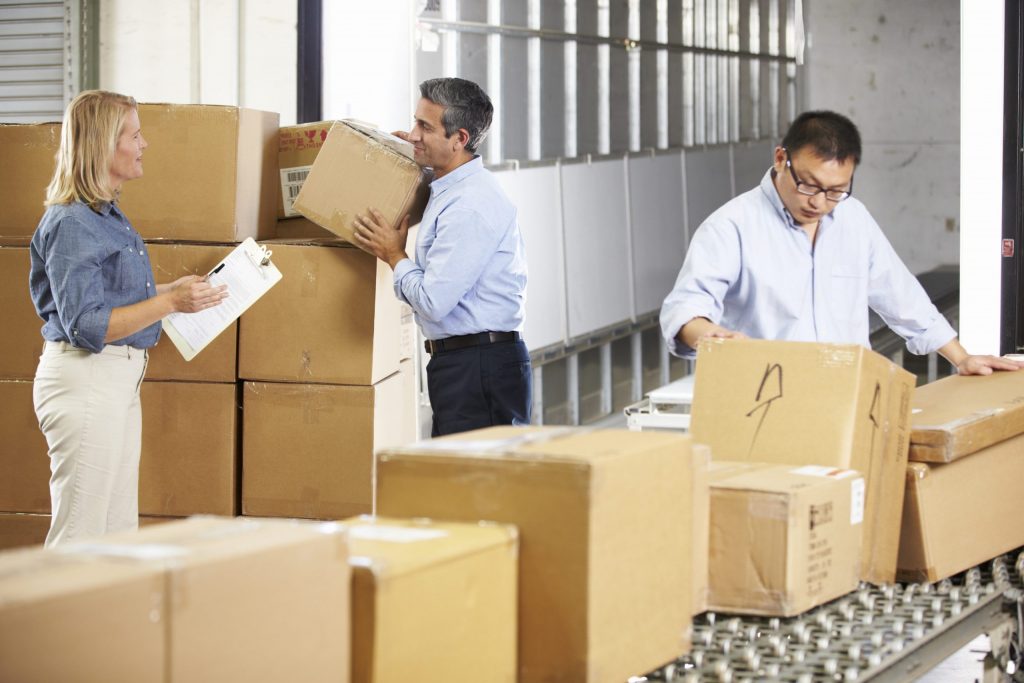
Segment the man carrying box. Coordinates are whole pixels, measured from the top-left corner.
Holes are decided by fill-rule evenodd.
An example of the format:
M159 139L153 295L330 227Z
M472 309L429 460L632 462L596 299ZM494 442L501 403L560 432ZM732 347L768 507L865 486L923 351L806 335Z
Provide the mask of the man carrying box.
M861 155L860 135L848 118L830 111L812 111L799 115L774 153L773 167L763 176L760 186L731 200L707 218L694 235L674 288L664 301L660 317L664 337L674 355L693 356L698 340L704 337L750 337L781 340L869 344L868 309L872 309L907 342L908 350L917 354L940 353L963 374L991 374L993 370L1015 370L1024 365L992 356L971 356L959 342L955 331L931 302L919 283L903 264L864 205L851 197L854 172Z
M414 260L407 255L408 217L392 227L375 208L354 220L357 244L393 267L396 296L411 306L432 357L427 367L429 396L433 412L432 435L437 436L494 425L530 423L532 374L528 351L520 336L524 313L527 266L515 208L475 152L490 126L493 108L487 95L476 83L456 78L424 80L412 130L394 134L413 144L416 163L433 170L430 198L423 215Z

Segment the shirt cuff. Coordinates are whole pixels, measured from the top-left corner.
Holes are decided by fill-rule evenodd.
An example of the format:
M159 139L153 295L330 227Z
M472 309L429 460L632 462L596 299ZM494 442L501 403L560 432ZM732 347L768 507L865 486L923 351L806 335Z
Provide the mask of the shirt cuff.
M112 309L107 306L83 313L68 331L70 341L73 346L87 349L95 353L99 353L105 345Z
M919 355L926 355L936 351L956 337L957 333L940 313L937 320L920 334L912 338L907 339L907 347L910 352Z
M663 337L671 354L684 359L694 359L696 355L696 350L681 342L677 336L682 327L687 323L698 317L702 317L712 320L711 314L688 307L682 307L662 312L660 318Z

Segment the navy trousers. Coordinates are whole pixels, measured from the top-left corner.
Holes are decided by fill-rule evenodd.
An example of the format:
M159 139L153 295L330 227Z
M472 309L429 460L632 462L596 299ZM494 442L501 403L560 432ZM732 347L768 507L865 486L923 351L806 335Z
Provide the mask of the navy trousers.
M496 343L434 353L427 365L428 392L433 413L432 436L440 436L495 425L524 425L530 423L532 400L532 370L528 351L524 342L520 340Z

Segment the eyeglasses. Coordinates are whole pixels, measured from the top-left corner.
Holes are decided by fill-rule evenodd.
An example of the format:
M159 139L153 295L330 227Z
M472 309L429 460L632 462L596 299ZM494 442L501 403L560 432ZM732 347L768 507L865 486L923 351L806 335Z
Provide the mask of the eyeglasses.
M826 189L816 185L800 181L795 172L792 165L788 150L786 150L786 165L795 184L797 192L806 196L815 196L820 193L824 193L827 200L834 202L840 202L846 199L852 194L853 180L852 175L849 190L844 190Z

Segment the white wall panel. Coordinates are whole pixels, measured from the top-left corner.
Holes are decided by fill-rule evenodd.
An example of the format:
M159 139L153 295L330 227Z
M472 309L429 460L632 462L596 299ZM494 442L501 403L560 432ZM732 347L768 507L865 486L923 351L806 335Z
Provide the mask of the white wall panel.
M733 146L733 165L735 194L739 195L758 186L764 174L772 166L774 143L770 142L742 143Z
M685 255L687 243L681 152L667 154L635 156L628 159L635 302L635 311L639 315L660 309L663 299L671 290Z
M728 145L703 149L689 150L684 153L686 202L689 230L691 235L709 215L733 196L730 150Z
M496 177L518 210L518 221L525 243L529 273L524 338L530 350L565 341L567 335L566 312L566 285L559 169L555 165L549 166L497 172Z
M616 159L591 163L568 164L561 167L565 239L568 312L568 331L571 338L632 318L632 283L626 195L625 160Z

